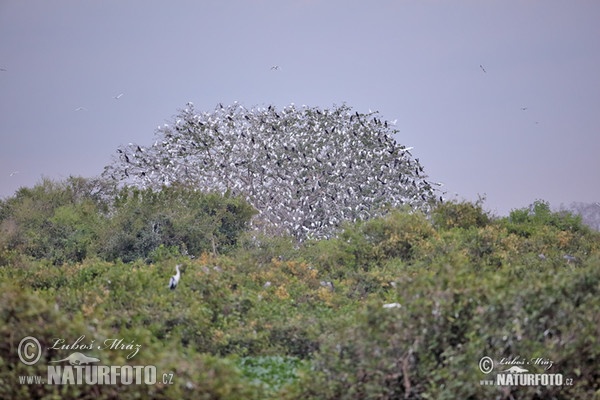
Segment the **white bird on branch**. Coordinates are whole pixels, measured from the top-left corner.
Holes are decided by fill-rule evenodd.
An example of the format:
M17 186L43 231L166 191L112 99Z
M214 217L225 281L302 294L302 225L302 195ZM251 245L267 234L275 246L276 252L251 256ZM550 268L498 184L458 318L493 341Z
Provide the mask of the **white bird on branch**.
M169 287L172 290L174 290L177 286L180 279L181 274L179 269L180 265L179 263L177 266L176 264L176 274L170 278Z

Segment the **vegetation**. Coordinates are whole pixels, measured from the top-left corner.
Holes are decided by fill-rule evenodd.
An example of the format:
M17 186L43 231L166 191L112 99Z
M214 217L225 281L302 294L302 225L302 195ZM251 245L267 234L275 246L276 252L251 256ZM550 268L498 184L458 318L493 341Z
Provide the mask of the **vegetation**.
M56 182L46 179L32 189L22 188L12 197L0 203L0 249L4 249L4 257L12 251L31 256L37 259L46 259L57 265L68 262L80 262L89 257L97 257L113 261L119 259L127 263L138 259L149 260L159 252L171 248L182 254L198 255L205 251L216 253L224 252L235 246L238 237L247 227L255 211L249 204L240 198L212 193L202 193L183 186L176 185L156 190L124 187L119 190L104 181L72 177L63 182ZM0 266L4 261L0 255Z
M548 204L540 200L501 219L487 215L480 203L446 202L426 215L408 208L394 208L382 217L346 224L334 238L299 242L291 238L265 235L245 229L253 210L240 198L198 193L179 187L151 190L119 189L110 197L85 180L73 179L59 184L47 181L31 189L24 189L0 204L0 334L6 338L0 345L0 398L74 398L335 399L376 399L515 398L560 399L595 398L600 383L596 362L600 357L600 237L572 214L551 212ZM53 346L58 337L72 344L83 335L86 344L115 339L140 345L139 351L95 348L81 352L100 359L102 365L156 365L158 380L156 385L73 385L19 384L19 377L38 375L46 379L48 366L74 352ZM499 362L515 357L553 361L547 373L562 374L566 385L497 386L479 384L511 366ZM20 362L16 349L24 336L37 337L43 349L39 363L29 366ZM484 355L493 358L497 366L489 376L482 373L477 365ZM182 278L176 290L166 288L176 264L182 264ZM543 373L547 364L528 364L531 373ZM125 236L111 242L111 234ZM129 240L130 246L115 246Z
M563 211L579 215L581 216L583 223L584 223L593 229L600 231L600 202L587 203L579 202L574 202L567 206L561 205L560 209Z

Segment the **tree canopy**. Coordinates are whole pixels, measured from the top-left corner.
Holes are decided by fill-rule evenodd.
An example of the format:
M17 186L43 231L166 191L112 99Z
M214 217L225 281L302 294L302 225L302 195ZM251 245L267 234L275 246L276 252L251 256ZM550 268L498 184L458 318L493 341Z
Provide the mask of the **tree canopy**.
M398 133L391 122L381 120L377 111L365 114L354 111L346 105L335 106L331 109L290 105L278 111L274 106L248 109L237 103L228 106L218 105L212 112L197 112L189 102L169 123L157 128L155 143L148 146L134 143L118 148L113 162L105 168L104 176L117 182L144 188L157 188L178 182L205 191L214 191L242 196L260 212L253 223L267 232L291 234L299 239L328 237L344 221L364 220L380 214L387 208L405 205L428 212L439 196L437 185L427 180L423 167L406 146L397 144L393 136Z

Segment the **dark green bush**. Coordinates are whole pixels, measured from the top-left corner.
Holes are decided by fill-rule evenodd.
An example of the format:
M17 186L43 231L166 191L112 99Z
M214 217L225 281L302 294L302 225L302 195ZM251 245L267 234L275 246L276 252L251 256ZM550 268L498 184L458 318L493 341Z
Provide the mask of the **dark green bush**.
M600 308L600 271L597 267L598 259L594 259L576 271L559 270L536 274L536 281L515 282L504 272L484 272L474 275L466 266L455 266L439 269L434 275L424 274L399 289L396 300L401 304L400 308L383 309L380 303L371 303L359 313L353 323L323 337L320 350L315 356L314 371L298 383L299 392L292 398L359 399L409 398L510 398L554 398L559 399L592 398L600 382L600 376L594 370L595 361L600 352L596 338L600 331L597 315ZM505 388L480 385L479 380L488 378L478 370L478 360L484 356L489 356L498 362L502 357L541 358L552 360L554 365L548 373L559 373L573 380L573 386L521 386ZM542 366L532 365L528 369L534 373L545 372Z
M255 212L249 204L241 199L211 193L207 194L185 187L174 186L165 187L160 191L125 188L120 191L115 202L115 208L103 232L100 254L107 259L112 260L119 258L127 262L140 258L145 259L161 246L177 246L183 254L199 255L203 252L209 251L214 253L225 252L235 247L239 235L247 228L251 218Z
M81 261L91 253L93 243L96 239L96 229L102 222L98 200L91 194L95 184L82 178L72 177L62 182L56 182L46 179L32 188L20 188L13 197L0 202L0 248L14 249L39 259L46 258L56 264Z
M58 265L69 262L80 262L86 258L97 256L109 260L119 259L128 262L138 259L149 259L160 246L180 249L179 253L197 255L205 251L217 253L230 251L236 247L239 235L246 230L255 211L247 202L241 199L212 193L203 193L190 188L178 186L166 187L159 191L124 188L119 191L98 181L72 177L62 182L56 182L46 179L32 188L21 188L13 197L0 202L0 252L15 250L38 259L47 259Z

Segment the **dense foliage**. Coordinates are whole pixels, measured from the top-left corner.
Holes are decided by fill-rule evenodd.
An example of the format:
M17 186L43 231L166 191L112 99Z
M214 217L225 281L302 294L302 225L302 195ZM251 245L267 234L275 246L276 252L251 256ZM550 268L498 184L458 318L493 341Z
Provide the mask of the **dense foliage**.
M118 189L101 180L91 180L80 178L70 178L62 182L56 182L46 179L31 189L22 187L14 196L0 202L0 265L6 264L6 255L13 251L40 259L44 258L56 264L81 261L88 257L98 257L108 260L120 259L127 262L141 258L150 260L161 247L172 248L182 254L199 255L204 251L225 252L234 246L240 233L245 231L255 210L243 200L232 196L213 193L202 193L183 186L174 185L156 190L125 187Z
M132 143L118 149L114 161L106 167L103 176L114 181L143 188L158 188L178 182L201 189L242 196L260 212L255 225L264 231L290 234L299 239L330 237L343 222L367 219L380 214L386 206L408 205L415 209L428 210L438 201L437 184L428 181L420 161L412 157L410 148L397 144L394 137L398 132L389 121L382 121L376 112L362 114L345 105L328 109L288 106L279 111L275 107L247 109L239 104L224 107L219 104L213 112L196 112L191 102L170 123L158 128L154 144L148 146Z
M0 398L87 398L324 399L509 399L513 398L556 399L593 398L600 384L597 361L600 357L600 236L569 213L553 213L543 201L513 212L506 218L491 218L479 204L449 202L434 209L430 218L409 208L392 209L386 216L346 225L336 238L298 243L288 238L243 232L231 246L226 238L228 229L214 233L220 243L230 246L226 254L213 254L210 243L199 257L191 258L163 246L154 251L150 264L143 259L127 262L85 257L80 262L58 265L27 249L25 222L35 225L36 218L26 219L23 214L42 212L30 203L27 213L9 200L1 209L2 219L21 229L2 231L3 263L0 269L0 334L7 339L0 345ZM70 355L70 351L49 349L53 338L76 339L82 335L100 342L107 338L121 338L141 344L140 352L130 361L119 351L87 351L107 365L155 365L159 373L173 373L173 384L148 385L61 386L17 384L21 375L46 375L47 364ZM572 385L493 386L479 384L499 372L484 375L477 366L483 355L498 361L509 357L542 358L554 362L547 373L562 374ZM167 202L156 191L122 194L104 216L131 215L143 203L153 216L152 201ZM37 336L45 349L40 362L33 367L20 363L15 349L23 336ZM84 211L86 203L95 204L93 197L80 203L78 218L66 219L89 229L88 221L98 222ZM48 189L35 188L56 201L54 210L43 210L52 216L69 201ZM182 264L182 278L176 290L168 290L167 283L176 263ZM35 239L50 241L51 225ZM530 365L529 371L543 373L543 365ZM23 191L19 205L31 202ZM119 227L137 224L135 217Z

